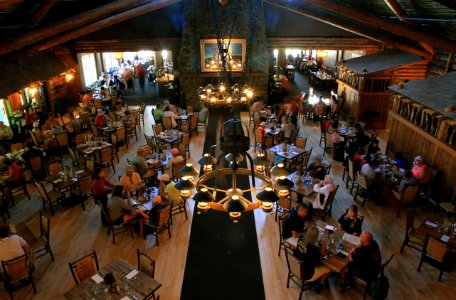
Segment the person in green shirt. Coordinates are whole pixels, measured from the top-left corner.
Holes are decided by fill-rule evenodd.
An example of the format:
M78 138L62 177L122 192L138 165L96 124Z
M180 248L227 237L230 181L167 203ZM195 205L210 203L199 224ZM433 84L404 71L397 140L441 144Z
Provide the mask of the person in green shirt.
M172 202L174 206L178 205L180 203L181 199L180 191L175 187L175 182L171 181L171 180L168 174L164 174L159 176L156 178L160 181L159 188L160 197L165 198L170 202Z
M207 118L208 114L208 105L207 103L203 103L202 108L199 113L198 118L198 123L206 123Z
M162 122L162 119L164 115L164 109L162 103L158 103L153 113L153 115L155 122Z

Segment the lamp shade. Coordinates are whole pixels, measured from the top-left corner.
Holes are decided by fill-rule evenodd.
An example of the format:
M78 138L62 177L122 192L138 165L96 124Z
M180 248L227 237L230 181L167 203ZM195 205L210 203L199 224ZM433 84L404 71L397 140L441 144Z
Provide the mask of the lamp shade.
M273 203L278 201L279 200L279 196L272 190L273 189L269 187L264 190L256 195L256 198L261 201L264 202L269 202Z
M283 163L279 163L271 169L271 175L276 176L274 177L288 176L289 174L289 172L285 167Z
M275 190L288 190L295 186L294 185L294 184L290 179L286 178L281 178L276 181L273 186Z
M263 153L259 153L257 157L253 160L254 165L261 166L265 166L269 164L270 162L267 158Z
M247 204L241 200L240 201L238 196L232 196L232 198L225 203L224 206L225 210L228 212L239 213L245 211Z
M179 174L180 173L182 177L187 176L189 176L193 177L198 175L199 173L194 167L191 163L187 163L184 167L179 170Z
M208 153L205 153L201 159L197 162L201 165L212 165L216 163L218 161Z
M185 177L183 177L179 182L175 184L175 188L182 191L183 190L191 190L195 187L195 183L187 178Z
M213 202L214 200L213 194L209 192L207 188L202 188L193 196L193 200L198 203L199 202Z
M317 57L324 58L326 58L328 55L328 51L324 50L318 50L317 53Z

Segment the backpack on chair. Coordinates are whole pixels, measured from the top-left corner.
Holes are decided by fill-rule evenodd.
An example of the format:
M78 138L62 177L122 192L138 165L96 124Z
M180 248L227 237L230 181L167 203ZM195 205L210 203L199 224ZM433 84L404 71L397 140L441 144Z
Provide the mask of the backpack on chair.
M383 270L382 270L380 275L378 278L371 282L371 283L368 290L368 294L375 300L382 300L386 299L389 291L389 281L387 277L384 274Z

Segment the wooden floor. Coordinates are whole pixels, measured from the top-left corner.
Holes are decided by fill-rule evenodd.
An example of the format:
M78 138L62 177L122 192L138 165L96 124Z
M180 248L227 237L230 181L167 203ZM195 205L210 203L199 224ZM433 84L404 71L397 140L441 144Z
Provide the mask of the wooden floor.
M37 294L33 293L31 286L23 286L15 292L15 299L64 299L63 294L75 285L67 264L92 250L97 251L101 268L114 258L120 257L136 265L136 249L141 249L157 261L156 279L163 283L159 293L161 299L179 299L183 277L193 214L193 200L188 201L187 209L189 213L188 221L182 214L177 216L173 225L171 239L165 234L160 235L160 247L156 246L154 238L150 235L146 241L137 235L133 240L128 234L120 234L116 239L115 246L100 223L100 211L90 198L84 212L80 206L67 209L60 206L51 218L51 246L54 252L55 262L51 261L49 255L37 259L34 275L37 286ZM364 230L372 231L381 248L384 259L392 253L397 254L386 270L390 283L389 299L456 299L456 273L444 273L442 282L437 282L438 270L425 263L420 273L416 271L420 254L415 250L407 248L403 254L399 253L404 234L405 221L403 217L396 219L394 207L379 207L369 201L360 211L365 217ZM278 226L272 214L266 214L261 211L255 211L256 224L266 299L270 300L285 299L297 299L300 290L293 284L287 290L286 285L287 268L284 255L278 258ZM41 199L30 184L29 189L32 193L32 201L25 198L17 198L15 207L10 209L12 223L25 221L38 232L39 228L37 215L41 209ZM354 201L341 180L342 172L342 164L328 159L333 166L332 173L340 186L333 209L333 217L338 218ZM331 279L331 287L318 295L312 291L305 291L305 299L361 299L361 289L353 288L342 294L335 287ZM137 142L122 150L120 163L116 165L117 174L110 173L112 182L117 182L117 176L123 174L127 158L131 158L135 156L137 146L146 144L143 134ZM308 137L308 148L313 147L313 155L322 154L322 149L318 146L319 132L317 127L304 121L300 130L300 135ZM191 158L197 161L201 156L204 143L204 134L200 129L200 135L191 137ZM416 222L423 220L431 210L427 206L418 210ZM151 123L150 106L146 110L146 133L151 135ZM385 130L380 136L382 150L388 134ZM0 299L9 299L4 289L0 284ZM206 283L209 289L220 283ZM243 113L243 120L248 122L247 114Z

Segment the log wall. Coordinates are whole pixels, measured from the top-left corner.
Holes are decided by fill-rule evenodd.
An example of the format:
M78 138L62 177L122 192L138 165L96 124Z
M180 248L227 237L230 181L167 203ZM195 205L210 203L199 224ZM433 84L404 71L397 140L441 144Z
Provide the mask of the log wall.
M438 168L442 173L440 184L442 195L450 189L456 191L456 181L454 178L454 172L456 169L456 150L448 145L442 142L427 132L411 123L393 111L389 111L389 115L390 121L388 126L390 131L387 146L387 151L396 152L401 152L410 160L417 155L421 155L428 166L432 166Z

